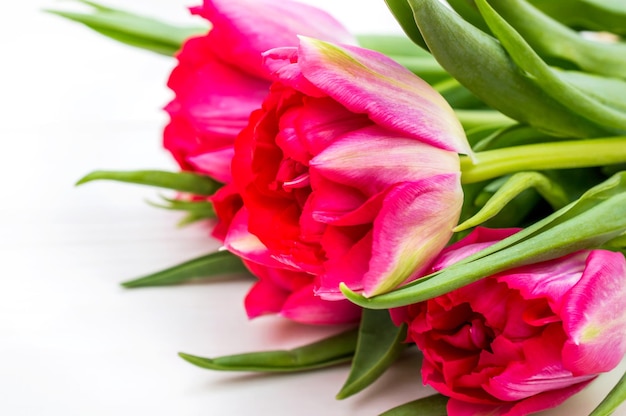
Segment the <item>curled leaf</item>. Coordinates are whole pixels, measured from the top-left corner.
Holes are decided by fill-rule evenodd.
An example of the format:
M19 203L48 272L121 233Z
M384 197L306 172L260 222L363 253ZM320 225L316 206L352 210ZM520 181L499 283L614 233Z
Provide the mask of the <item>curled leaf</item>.
M455 228L455 232L465 230L478 225L497 215L509 202L526 190L533 188L537 190L555 210L561 208L569 202L567 195L559 185L544 175L537 172L521 172L511 176L492 196L478 213Z

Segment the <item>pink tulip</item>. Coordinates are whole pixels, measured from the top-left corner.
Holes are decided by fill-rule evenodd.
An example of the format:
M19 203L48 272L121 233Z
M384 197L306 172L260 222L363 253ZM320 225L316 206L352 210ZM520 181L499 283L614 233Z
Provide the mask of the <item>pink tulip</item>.
M314 276L307 273L278 268L269 267L251 262L245 261L247 267L259 280L248 293L245 300L245 305L248 317L253 318L267 314L277 314L293 321L308 324L323 325L355 323L361 318L361 308L346 300L332 301L326 301L315 295L313 290Z
M426 83L398 64L379 53L347 45L339 46L308 38L301 38L299 48L279 48L265 53L266 63L275 80L261 109L252 114L249 125L236 139L232 173L235 185L243 200L246 217L228 232L227 246L245 258L275 267L277 262L288 268L316 275L317 294L326 299L342 299L338 284L343 281L353 290L371 295L387 291L419 275L446 244L458 219L462 202L458 153L470 153L463 130L446 101ZM250 232L256 239L253 245L245 234Z
M192 12L209 20L213 26L207 35L188 39L178 54L178 65L171 74L168 85L175 92L175 98L165 107L171 118L164 132L164 145L172 154L183 169L207 174L219 181L226 183L231 181L230 164L233 153L232 145L236 135L246 126L250 112L259 107L268 90L270 83L270 74L262 66L261 53L273 47L298 45L297 35L306 35L339 42L354 43L354 39L339 23L326 13L314 7L295 2L282 0L205 0L203 6L192 8Z
M238 254L246 251L248 259L243 261L252 274L259 279L252 287L245 298L245 309L250 319L269 314L276 314L296 322L307 324L325 325L357 323L361 315L361 308L344 299L336 301L326 301L315 295L314 290L315 276L288 267L270 257L266 248L256 237L247 231L247 211L242 206L241 197L232 184L227 184L211 197L219 221L213 231L215 237L221 239L231 252Z
M525 415L555 406L584 387L599 373L609 371L621 361L626 349L626 263L623 254L601 250L577 252L561 258L521 267L497 274L428 301L391 311L395 321L408 323L407 341L415 342L424 355L422 371L423 381L449 397L448 414L452 416L471 416L487 414L497 416ZM494 230L478 228L466 238L445 249L435 262L431 271L439 270L511 234L517 230Z

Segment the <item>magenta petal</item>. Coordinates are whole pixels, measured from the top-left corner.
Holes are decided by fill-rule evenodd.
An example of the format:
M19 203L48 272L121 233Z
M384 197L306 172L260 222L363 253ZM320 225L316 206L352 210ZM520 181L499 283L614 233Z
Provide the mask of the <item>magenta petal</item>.
M290 295L282 307L280 314L289 319L300 323L322 325L354 323L359 321L361 313L361 308L346 300L330 301L324 300L314 294L314 290L313 283Z
M626 289L626 261L621 253L598 250L592 250L587 259L587 265L581 279L571 290L565 300L562 314L565 330L569 337L564 346L563 353L564 365L575 374L599 373L611 370L620 362L626 351Z
M355 238L354 234L361 230L348 227L330 227L326 230L322 244L329 258L325 263L325 273L320 276L320 286L315 292L324 299L335 300L345 298L339 289L339 284L344 282L352 291L359 291L363 290L362 276L367 273L368 260L371 256L372 244L372 233L368 232L361 238Z
M458 155L408 138L398 136L393 132L379 126L369 126L349 133L341 137L310 161L310 166L327 179L340 183L346 184L358 189L366 195L371 196L384 190L391 185L406 181L417 181L441 174L456 173L460 171Z
M402 66L381 53L357 47L345 45L338 46L315 39L301 37L298 55L299 63L305 77L318 88L353 112L367 114L376 124L439 148L465 154L473 154L464 132L452 109L442 96L424 81Z
M522 342L526 361L517 361L509 365L503 372L489 380L484 389L495 397L503 401L515 401L524 399L546 391L561 389L594 378L596 374L588 374L576 377L570 371L563 367L561 352L564 336L560 323L548 326L541 335L526 339Z
M220 182L224 183L228 183L232 182L231 165L231 161L234 154L234 150L233 147L226 148L213 151L208 151L195 156L188 157L189 163L193 165L195 169L193 170L205 173Z
M505 402L495 405L470 403L460 400L452 398L448 401L447 408L448 416L524 416L555 407L562 403L571 396L577 393L587 386L590 381L586 381L561 389L541 393L520 401L507 403Z
M554 313L561 314L561 306L565 295L571 288L575 286L580 279L585 268L585 260L590 252L580 252L567 256L552 260L521 267L508 271L497 279L506 283L510 288L519 290L522 295L525 299L532 299L543 298L547 299Z
M433 265L433 271L438 271L496 243L505 238L510 236L519 231L517 228L496 229L492 229L481 227L476 227L473 231L464 238L449 246L444 249Z
M243 258L252 262L261 264L270 267L291 269L291 268L275 259L265 245L254 235L248 231L248 214L246 209L242 208L237 213L233 219L229 228L223 245L231 252Z
M269 314L278 313L289 296L289 292L274 284L270 281L264 280L260 280L253 285L246 296L244 303L247 315L251 319L262 315Z
M308 96L317 97L324 97L327 95L320 90L304 77L297 62L297 48L293 47L281 47L268 50L262 54L264 66L273 80L279 81L284 84Z
M269 82L263 79L252 77L241 71L238 67L229 65L220 61L207 50L209 42L206 37L188 39L179 55L179 64L172 72L168 81L168 87L177 93L175 100L167 106L166 110L172 115L177 115L179 111L185 111L195 128L205 133L228 136L233 138L246 124L250 112L257 108L267 93L269 86Z
M203 7L193 8L194 12L201 15L214 24L209 36L214 46L214 51L223 60L246 69L250 73L259 77L265 77L266 73L261 64L261 53L272 48L283 46L297 46L299 34L341 43L356 43L355 39L340 23L327 13L312 6L295 2L279 0L205 0Z
M462 191L458 175L451 174L435 176L421 181L400 183L387 194L380 213L374 223L372 253L368 272L364 278L364 293L369 296L386 292L396 287L411 278L417 276L426 269L452 236L452 228L457 224L462 204Z

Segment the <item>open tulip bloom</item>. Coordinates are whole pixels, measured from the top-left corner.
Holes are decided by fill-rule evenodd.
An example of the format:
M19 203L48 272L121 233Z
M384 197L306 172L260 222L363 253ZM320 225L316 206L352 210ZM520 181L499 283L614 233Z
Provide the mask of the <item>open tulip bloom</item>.
M174 26L81 0L95 9L87 13L55 12L123 42L178 58L168 82L175 96L164 108L169 116L162 143L180 166L180 171L93 171L78 183L104 179L155 186L177 191L163 206L188 213L183 222L205 221L224 249L122 284L128 288L179 283L236 272L252 274L256 280L241 301L250 319L271 313L299 323L320 325L353 324L355 328L301 348L209 358L180 353L182 358L201 367L219 370L284 372L308 370L351 361L350 374L336 397L345 398L372 384L411 343L423 353L422 380L441 393L394 408L384 414L525 415L556 406L620 363L626 350L626 118L626 6L598 1L450 0L448 8L438 0L385 0L407 36L353 36L331 15L311 6L285 0L208 0L190 10L210 22L211 29ZM626 397L626 381L620 381L592 414L609 415Z

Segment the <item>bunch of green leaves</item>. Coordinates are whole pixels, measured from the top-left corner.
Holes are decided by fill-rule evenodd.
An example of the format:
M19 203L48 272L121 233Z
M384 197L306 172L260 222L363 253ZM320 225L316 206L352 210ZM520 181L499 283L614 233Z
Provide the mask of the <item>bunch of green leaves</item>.
M617 36L624 32L626 9L625 3L581 0L573 2L509 0L454 0L449 2L454 11L437 0L385 0L389 7L409 37L417 44L428 50L448 73L489 106L518 121L557 136L586 138L625 134L626 130L626 44ZM614 31L615 40L610 42L600 41L578 30L587 20L591 9L601 21L596 27Z

